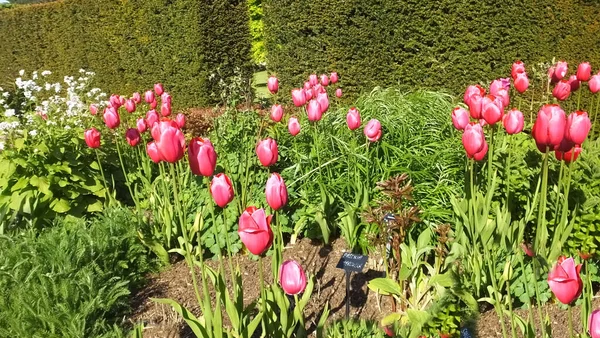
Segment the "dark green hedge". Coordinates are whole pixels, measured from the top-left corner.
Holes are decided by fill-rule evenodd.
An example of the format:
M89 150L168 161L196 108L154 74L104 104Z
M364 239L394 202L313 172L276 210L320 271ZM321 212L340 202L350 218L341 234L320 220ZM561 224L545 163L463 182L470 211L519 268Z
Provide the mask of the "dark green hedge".
M596 67L600 66L600 7L597 0L509 0L505 1L407 0L308 0L304 1L286 0L264 0L267 64L271 72L279 76L285 89L301 85L308 72L339 71L346 94L370 90L375 86L399 85L405 88L421 87L435 89L446 89L458 94L468 83L484 81L509 74L510 66L515 59L523 59L526 63L549 62L553 56L575 62L588 59Z
M48 69L61 76L72 74L81 68L97 72L98 86L106 90L126 94L147 88L156 82L162 82L173 95L174 103L180 106L194 106L208 104L219 98L218 80L209 80L210 74L218 72L225 79L237 72L245 78L251 77L250 44L247 3L242 0L65 0L52 3L16 7L0 11L0 31L2 35L2 47L0 51L0 85L13 81L20 68L28 71ZM210 97L214 91L216 97Z

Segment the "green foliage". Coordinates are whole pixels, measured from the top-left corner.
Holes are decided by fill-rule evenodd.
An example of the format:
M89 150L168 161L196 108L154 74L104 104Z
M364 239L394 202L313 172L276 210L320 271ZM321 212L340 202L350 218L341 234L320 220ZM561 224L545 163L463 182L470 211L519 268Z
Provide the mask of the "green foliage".
M600 43L597 20L600 10L596 3L571 0L536 0L503 2L491 1L464 2L452 0L432 1L406 1L386 0L372 1L350 0L317 1L265 0L263 6L268 69L280 77L284 91L301 84L307 72L339 72L345 93L354 96L377 86L387 87L401 85L402 89L420 87L438 90L449 90L458 95L468 83L486 82L505 74L514 60L520 59L529 64L555 57L569 61L589 60L594 66L600 64L600 56L596 51Z
M122 316L127 309L129 290L140 285L144 274L150 271L153 264L147 260L147 252L137 238L135 217L129 211L122 209L110 209L96 219L86 220L67 218L55 221L55 226L39 233L29 230L13 237L0 236L0 286L3 291L0 297L0 336L7 337L117 337L124 336L116 324L121 324Z
M368 321L363 319L359 321L348 320L336 321L327 328L325 337L330 338L354 337L375 338L384 338L386 336L382 328L380 328L376 322Z
M264 39L264 30L263 15L262 0L248 0L248 4L250 16L250 32L252 39L252 58L255 64L265 64L266 54Z
M250 43L247 3L241 0L193 1L181 0L137 0L127 1L105 0L70 0L35 6L20 6L0 12L0 29L3 33L4 48L0 52L0 86L5 79L11 78L21 69L50 69L59 74L73 73L80 68L96 71L99 86L111 92L130 93L151 87L155 82L162 82L173 94L174 102L181 107L204 105L214 102L213 94L218 92L218 76L210 77L214 73L224 79L232 75L237 66L241 71L247 84L251 76Z

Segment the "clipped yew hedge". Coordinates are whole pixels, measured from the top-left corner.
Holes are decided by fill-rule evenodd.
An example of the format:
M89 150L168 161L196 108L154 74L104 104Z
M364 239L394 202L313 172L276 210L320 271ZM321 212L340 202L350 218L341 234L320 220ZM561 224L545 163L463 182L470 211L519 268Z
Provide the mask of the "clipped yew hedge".
M174 103L181 107L209 104L219 97L220 90L218 84L219 77L227 78L237 73L248 79L252 70L247 3L243 0L65 0L51 3L15 7L0 11L0 28L2 44L0 51L0 85L13 81L20 69L29 71L48 69L61 76L75 73L81 68L96 72L97 87L124 94L150 87L155 82L161 81L173 95ZM209 80L212 73L219 75Z
M378 86L399 85L407 89L418 87L449 90L456 94L463 90L467 83L488 81L499 76L506 76L514 59L521 59L527 63L548 62L554 57L576 62L588 59L597 69L600 65L600 7L597 0L517 0L501 1L492 0L472 1L440 0L308 0L304 1L286 0L264 0L264 17L268 67L271 73L277 74L286 90L293 86L300 86L308 72L323 72L335 70L341 74L341 84L347 93L357 93Z

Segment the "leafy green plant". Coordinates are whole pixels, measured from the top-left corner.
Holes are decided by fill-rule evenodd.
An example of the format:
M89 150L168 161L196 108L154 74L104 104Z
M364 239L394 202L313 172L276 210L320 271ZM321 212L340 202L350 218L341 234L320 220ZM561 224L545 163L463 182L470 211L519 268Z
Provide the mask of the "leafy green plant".
M356 337L373 338L382 338L386 337L383 329L378 326L377 322L373 322L362 319L361 321L347 320L337 321L327 327L325 337L330 338Z

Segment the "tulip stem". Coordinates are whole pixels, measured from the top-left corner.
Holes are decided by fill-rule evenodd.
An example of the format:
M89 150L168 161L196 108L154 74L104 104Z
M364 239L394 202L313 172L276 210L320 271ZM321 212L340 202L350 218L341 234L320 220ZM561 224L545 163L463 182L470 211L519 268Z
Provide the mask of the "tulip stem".
M119 159L120 163L123 173L125 181L132 199L135 204L136 208L138 207L138 203L136 198L131 189L131 185L129 181L127 173L125 168L120 149L119 144L116 133L114 133L115 144L116 146Z
M595 135L595 130L596 122L600 105L600 96L598 96L596 102L596 106L594 114L594 118L591 129L592 131L592 137L590 137L590 140L593 140L593 138ZM592 107L593 109L593 105L592 103ZM600 95L599 93L598 95Z
M558 179L558 194L560 194L561 189L564 185L562 184L563 182L564 166L565 168L564 161L564 160L559 162L561 162ZM555 210L554 225L556 226L558 223L558 216L560 212L560 206L561 208L560 201L560 195L557 195L557 197L555 205ZM564 158L564 154L563 152L563 156Z
M494 144L494 138L496 129L496 125L492 125L491 128L492 129L491 133L491 137L489 145L489 150L487 155L488 157L488 180L487 189L491 189L492 179L493 164Z
M315 145L318 166L319 168L319 182L323 183L322 182L322 174L321 165L320 154L318 136L316 123L315 123L312 128L313 132L313 142Z
M513 310L512 300L510 288L510 276L509 276L506 281L507 285L507 298L510 315L511 329L512 338L517 338L515 320L515 318Z
M100 161L100 159L99 154L97 149L95 149L95 153L97 158L97 161L102 178L105 189L105 194L107 198L109 205L112 204L112 196L109 191L108 188L106 179L104 173L102 165Z
M507 149L508 147L507 164L505 169L506 191L506 208L509 209L510 193L511 176L512 154L512 148L511 150L512 143L512 139L509 135L508 138L508 142Z
M568 306L569 318L568 317L569 332L570 338L572 338L574 337L573 332L573 320L572 305L570 305Z
M541 257L545 257L547 248L546 247L548 233L545 222L547 199L548 173L548 166L549 148L547 145L545 150L542 168L542 188L539 207L538 212L537 227L536 232L536 245L535 250L543 256Z
M488 268L490 275L491 282L494 289L494 295L496 299L496 303L494 306L496 310L500 320L503 336L505 338L507 338L507 332L505 323L504 318L504 312L500 295L501 290L497 287L496 278L493 266L495 267L495 261L492 257L487 263ZM507 291L510 292L510 290Z
M544 319L542 313L540 299L540 293L538 284L539 276L539 275L536 264L537 260L537 257L533 257L533 268L535 280L534 283L534 289L536 294L536 298L538 314L542 331L542 337L546 338L546 328Z
M577 109L575 110L579 111L580 107L580 102L582 89L581 88L578 92L577 105Z
M263 260L262 256L259 256L259 273L261 300L262 321L261 322L263 332L262 333L261 337L265 337L267 332L266 329L267 325L266 321L268 320L268 316L266 312L266 307L265 286L264 279L263 264Z
M561 218L558 230L559 228L562 232L566 226L569 210L569 197L570 189L574 159L572 158L568 166L568 173L566 182L563 188L564 189L563 204L561 212ZM559 243L552 243L553 247ZM572 157L574 157L574 151L572 151ZM562 242L559 244L562 246Z
M526 277L524 259L524 254L522 253L518 255L522 271L521 276L526 296L527 296L528 314L528 323L532 325L530 326L535 329L534 317L533 312L532 306L531 297L529 293L529 284ZM533 333L535 337L535 330ZM528 337L527 333L525 336Z
M179 218L180 227L181 227L182 234L187 245L191 245L191 243L187 237L187 228L184 217L181 207L181 203L178 190L178 182L174 179L176 178L175 169L175 165L174 163L169 166L171 175L171 179L175 181L172 183L175 206L176 211Z

